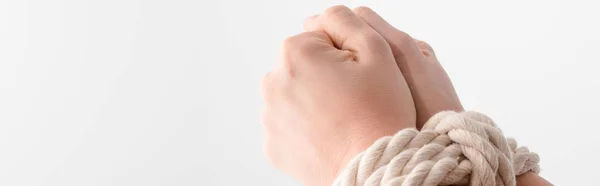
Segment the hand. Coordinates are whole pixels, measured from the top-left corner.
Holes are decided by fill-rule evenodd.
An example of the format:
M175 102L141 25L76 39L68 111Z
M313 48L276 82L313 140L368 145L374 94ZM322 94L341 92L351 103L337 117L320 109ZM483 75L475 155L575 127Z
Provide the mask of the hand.
M337 173L355 155L364 150L380 137L393 134L406 127L415 127L416 114L409 89L394 59L392 51L382 36L359 18L354 12L343 6L328 8L321 16L310 22L314 25L307 27L309 31L289 38L284 42L281 63L275 70L265 76L263 80L263 95L265 103L265 109L263 113L263 124L265 132L265 152L272 164L288 173L306 185L330 185Z
M392 50L396 61L410 88L417 111L417 127L420 128L430 117L439 112L445 110L464 111L463 107L447 74L439 62L431 46L424 42L414 39L407 34L393 27L372 10L366 7L359 7L353 10L359 17L385 38ZM517 178L517 185L553 185L538 175L533 173L525 173Z
M464 110L449 77L437 59L431 46L424 42L416 40L407 34L395 28L387 22L372 10L366 7L359 7L353 10L359 17L385 38L387 42L390 46L396 61L410 88L417 112L417 127L420 129L425 122L432 116L441 111L447 110L451 110L459 112Z
M431 46L424 42L413 39L411 36L395 28L368 7L358 7L353 10L360 18L383 37L389 45L392 51L394 58L410 89L417 113L417 128L421 128L424 123L432 116L437 113L445 110L462 111L464 110L449 77L437 59ZM306 21L305 26L314 29L320 25L315 23L319 15L317 15Z

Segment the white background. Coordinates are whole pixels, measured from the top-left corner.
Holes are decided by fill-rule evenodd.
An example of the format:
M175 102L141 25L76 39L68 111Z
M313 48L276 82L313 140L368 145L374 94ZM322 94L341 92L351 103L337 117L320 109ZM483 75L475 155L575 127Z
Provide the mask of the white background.
M596 183L599 152L598 138L600 97L600 10L596 1L417 1L380 0L374 1L287 1L263 0L241 1L168 0L0 0L0 185L12 186L31 185L89 186L228 185L298 185L295 181L270 166L262 155L262 133L259 121L260 100L258 86L259 78L275 64L280 43L285 37L301 32L304 18L337 4L370 6L397 27L432 45L449 73L466 108L486 113L496 120L508 136L516 137L522 143L542 155L542 175L557 185L591 185Z

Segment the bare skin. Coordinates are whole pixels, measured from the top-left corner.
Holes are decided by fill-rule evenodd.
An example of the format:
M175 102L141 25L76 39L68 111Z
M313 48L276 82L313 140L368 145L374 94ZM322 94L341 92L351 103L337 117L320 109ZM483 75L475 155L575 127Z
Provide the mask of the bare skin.
M361 18L385 38L394 53L395 60L406 80L411 91L417 112L417 127L420 129L425 122L432 116L440 111L447 110L462 111L464 110L449 77L437 59L431 46L424 42L416 40L407 34L395 28L387 22L372 10L366 7L359 7L353 10Z
M395 28L388 23L376 13L367 7L358 7L353 10L364 22L368 24L381 35L385 38L393 52L394 58L406 81L410 89L417 113L417 128L421 128L428 119L435 114L441 111L447 110L462 111L464 110L449 77L437 59L430 45L422 41L416 40L409 35ZM314 30L317 25L313 23L320 15L316 15L308 18L305 22L305 30Z
M351 158L363 151L380 137L393 134L404 128L415 127L416 113L409 88L397 66L391 49L384 38L346 7L336 6L325 11L316 23L319 29L311 30L289 38L284 42L280 66L265 76L262 83L265 108L262 121L265 133L265 152L272 164L300 181L305 185L330 185L340 169L344 167Z
M464 109L448 76L435 55L433 48L425 42L412 39L409 35L395 28L388 23L375 12L367 7L354 8L354 12L385 38L390 45L394 54L397 63L406 79L411 91L417 112L417 126L420 128L430 117L439 112L445 110L463 111ZM538 186L553 185L536 174L532 173L527 173L517 177L517 184L524 186Z
M271 162L277 167L290 174L305 185L330 185L340 169L344 167L351 158L368 147L377 139L408 127L420 127L432 115L443 110L463 111L463 109L450 80L438 61L431 47L424 42L415 40L407 34L394 28L373 11L363 6L352 11L342 5L327 9L322 15L310 17L305 24L306 32L289 38L284 44L282 64L263 79L263 95L265 99L265 110L263 117L266 138L265 151ZM551 185L536 174L528 173L517 179L519 185Z

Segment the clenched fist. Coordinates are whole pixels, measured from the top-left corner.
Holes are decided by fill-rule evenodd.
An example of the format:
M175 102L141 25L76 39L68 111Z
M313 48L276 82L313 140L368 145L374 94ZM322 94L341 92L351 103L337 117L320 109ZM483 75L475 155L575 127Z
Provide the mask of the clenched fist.
M281 64L264 77L262 84L265 106L262 121L265 132L265 152L272 164L299 180L306 185L329 185L349 160L369 146L380 137L393 134L403 128L415 127L416 117L415 109L409 88L395 60L390 47L383 37L360 18L351 10L343 6L336 6L327 10L306 26L306 32L288 38L283 45Z

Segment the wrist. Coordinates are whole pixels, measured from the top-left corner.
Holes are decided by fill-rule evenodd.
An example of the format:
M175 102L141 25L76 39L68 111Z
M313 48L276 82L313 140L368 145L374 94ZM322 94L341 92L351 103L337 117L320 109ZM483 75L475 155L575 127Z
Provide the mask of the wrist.
M409 117L392 117L386 118L382 117L365 120L364 121L352 126L352 130L350 130L351 135L346 136L351 136L345 145L345 148L341 148L339 152L340 156L338 164L333 171L332 177L325 184L331 185L337 176L342 173L342 172L355 157L366 150L382 137L388 136L392 136L397 133L397 132L406 128L414 128L415 116Z
M554 184L552 184L538 175L534 173L530 172L528 172L516 177L517 178L517 186L551 186Z

